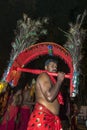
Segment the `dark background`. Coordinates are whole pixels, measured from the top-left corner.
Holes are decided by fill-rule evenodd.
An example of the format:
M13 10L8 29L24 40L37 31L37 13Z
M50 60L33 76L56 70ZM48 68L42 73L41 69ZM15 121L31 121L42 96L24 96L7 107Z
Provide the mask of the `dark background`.
M11 43L14 39L14 29L16 29L17 21L18 20L22 18L23 13L29 14L28 15L29 17L33 19L38 19L40 16L40 18L47 17L49 18L48 31L49 32L46 38L45 39L41 39L42 41L40 42L46 41L50 41L55 42L61 45L62 45L66 42L66 38L64 35L64 33L59 30L58 31L58 27L67 32L69 28L69 23L72 22L74 23L78 14L82 14L87 7L87 0L0 0L0 77L2 76L4 69L6 69L8 65L9 60L11 51ZM86 81L87 73L87 60L86 56L83 60L82 67L84 74L81 79L84 84L83 95L87 92L85 91L86 85L87 79ZM87 17L86 17L83 23L83 24L86 30L87 28ZM86 39L85 42L85 56L87 53L87 48ZM84 68L83 66L84 63Z
M83 13L86 8L87 10L87 0L0 0L0 76L8 64L9 59L11 50L11 42L13 41L14 37L14 30L16 27L17 20L18 20L23 17L22 16L23 13L27 13L29 17L36 19L40 17L49 17L50 19L49 32L50 32L46 40L47 41L53 41L58 43L62 45L65 43L66 39L64 36L64 34L58 30L58 26L59 27L65 31L67 31L69 27L69 23L72 21L73 23L76 19L76 17L79 13ZM85 20L85 25L87 25L87 20Z

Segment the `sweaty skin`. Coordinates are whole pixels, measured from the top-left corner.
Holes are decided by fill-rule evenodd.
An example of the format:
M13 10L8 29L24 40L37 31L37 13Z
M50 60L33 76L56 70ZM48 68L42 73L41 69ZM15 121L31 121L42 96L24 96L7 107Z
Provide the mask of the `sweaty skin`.
M48 109L55 115L58 115L59 113L59 106L60 106L57 98L58 92L59 94L60 87L64 79L65 74L62 72L58 72L57 81L55 85L53 84L48 74L44 72L45 73L41 73L38 77L36 83L36 102L38 102L43 105ZM55 72L57 71L57 67L56 63L52 62L50 62L48 66L45 66L45 70L48 70L50 72Z

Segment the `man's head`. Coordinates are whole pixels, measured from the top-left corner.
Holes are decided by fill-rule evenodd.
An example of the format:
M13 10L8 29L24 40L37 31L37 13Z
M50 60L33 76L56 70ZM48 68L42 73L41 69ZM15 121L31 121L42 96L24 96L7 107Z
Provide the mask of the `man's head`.
M45 70L48 70L50 72L56 72L57 70L57 61L53 59L48 59L47 61L46 59L45 66Z

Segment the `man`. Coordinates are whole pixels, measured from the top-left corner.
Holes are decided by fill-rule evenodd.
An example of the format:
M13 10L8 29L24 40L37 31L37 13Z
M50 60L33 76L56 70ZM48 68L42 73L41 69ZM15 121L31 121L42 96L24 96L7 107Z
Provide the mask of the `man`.
M57 81L55 85L54 86L53 80L52 82L53 77L48 75L46 72L42 72L44 73L41 73L38 77L36 81L36 104L32 113L29 121L27 130L62 130L61 122L58 116L59 112L59 108L60 106L59 102L57 98L57 96L59 93L61 85L64 79L65 75L63 72L58 72ZM52 59L48 59L45 63L45 70L50 71L48 72L52 72L52 73L57 71L57 63L56 61ZM61 98L60 94L59 97L60 98Z

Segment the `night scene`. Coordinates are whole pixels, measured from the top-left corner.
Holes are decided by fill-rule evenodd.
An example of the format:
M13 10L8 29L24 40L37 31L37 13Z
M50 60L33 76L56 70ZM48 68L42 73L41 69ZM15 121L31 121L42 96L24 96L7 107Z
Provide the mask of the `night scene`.
M87 0L42 0L0 0L0 50L0 130L87 130L87 86L86 88L87 80L87 23Z

